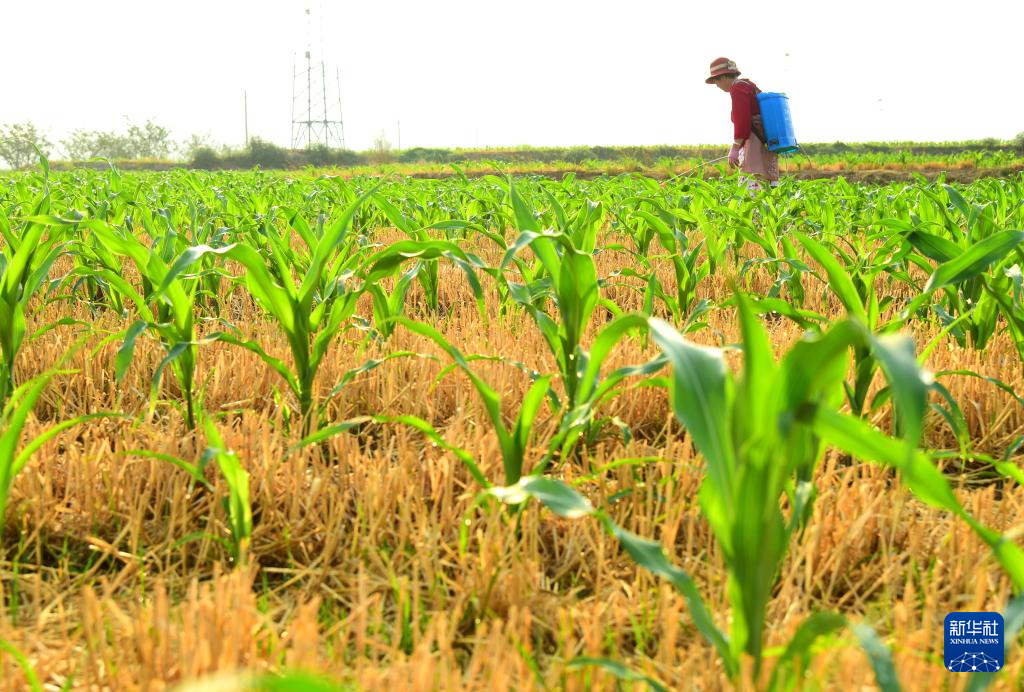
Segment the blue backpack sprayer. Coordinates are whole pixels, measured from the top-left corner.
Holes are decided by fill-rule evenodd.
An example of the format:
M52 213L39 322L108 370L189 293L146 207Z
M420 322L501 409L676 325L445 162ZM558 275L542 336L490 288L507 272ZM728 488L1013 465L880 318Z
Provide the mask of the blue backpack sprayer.
M782 154L798 151L799 147L795 137L787 96L783 93L765 92L759 92L757 96L766 139L765 143L769 151Z

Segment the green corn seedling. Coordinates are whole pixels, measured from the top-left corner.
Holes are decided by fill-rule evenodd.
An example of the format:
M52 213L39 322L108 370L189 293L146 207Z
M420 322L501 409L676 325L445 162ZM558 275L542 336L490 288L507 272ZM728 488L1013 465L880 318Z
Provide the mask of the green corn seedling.
M917 264L932 273L919 296L908 305L905 314L912 314L925 304L933 294L942 292L943 302L932 306L946 328L963 346L969 334L972 348L983 350L998 329L1000 316L1004 319L1020 356L1024 360L1024 313L1021 309L1021 268L1024 264L1024 231L998 231L971 245L957 244L943 237L912 228L906 231L906 241L919 255ZM933 269L928 259L938 263Z
M82 222L110 254L130 258L142 278L141 291L118 273L119 265L99 269L85 270L91 275L100 277L127 301L134 304L139 318L124 331L125 339L116 357L116 375L119 381L124 377L133 357L136 340L144 331L154 334L167 353L155 370L151 385L151 411L155 402L163 372L169 366L176 377L185 400L187 425L192 429L196 428L195 389L195 374L198 355L194 306L195 296L200 284L196 278L180 277L181 269L192 265L207 255L226 254L232 246L217 248L202 246L187 249L169 266L158 253L130 234L122 234L104 222L95 220Z
M359 293L353 285L353 268L359 261L359 253L346 240L356 211L369 192L348 206L320 236L314 235L305 224L295 224L311 254L300 283L296 284L291 267L284 261L289 255L282 240L269 238L270 250L268 258L249 245L236 244L217 250L225 258L239 262L247 270L243 281L252 297L277 323L286 337L292 357L294 371L280 360L271 356L256 342L225 332L218 333L210 337L240 346L253 352L282 377L298 400L300 415L305 429L312 425L315 378L321 362L333 340L348 323L354 312ZM204 254L194 247L195 252L176 263L167 276L171 282ZM275 270L268 269L268 261Z
M227 514L229 531L231 538L232 556L237 564L241 565L246 562L252 533L252 511L250 497L249 473L244 470L236 453L227 448L216 426L211 420L207 419L204 424L209 446L205 450L201 464L205 466L212 458L228 485L228 495L224 498L223 503Z
M225 258L237 261L247 270L243 281L251 295L274 319L286 336L291 353L294 371L280 360L271 356L255 341L241 339L234 334L223 332L209 336L251 350L281 376L297 399L304 432L313 430L315 413L324 402L317 402L315 396L317 372L333 340L351 325L359 297L368 290L373 295L378 316L385 320L379 329L388 330L396 314L400 312L404 288L388 297L381 289L372 289L381 279L399 274L403 263L414 259L420 263L435 262L441 257L450 258L466 272L482 311L482 291L471 267L481 262L448 241L401 241L367 257L355 242L347 238L356 210L371 193L367 192L356 200L318 237L304 224L296 224L304 229L300 232L311 253L298 286L292 276L292 268L281 258L288 255L281 242L271 241L271 260L278 268L273 274L262 255L251 247L237 244L218 250ZM169 272L168 279L172 280L208 251L193 247Z
M668 308L675 323L680 324L687 319L694 307L697 300L697 286L710 275L710 261L706 256L702 256L703 241L692 242L676 222L676 217L663 209L658 208L656 213L640 210L636 215L645 221L647 228L657 239L672 264L675 280L675 290L670 293L665 291L653 274L649 280L648 289L652 294L657 295ZM646 250L641 250L642 254L648 254Z
M86 414L62 421L37 436L24 446L19 448L21 436L29 415L46 387L54 376L68 374L73 371L61 370L51 370L33 378L18 387L12 392L0 413L0 536L3 532L10 491L15 478L27 463L33 453L60 432L86 421L103 417L112 417L117 414L103 413Z
M813 473L827 443L861 458L894 466L918 498L958 515L987 543L1018 589L1024 587L1024 552L1005 537L981 525L962 508L938 469L918 449L930 382L918 366L910 340L894 336L876 337L855 320L840 322L822 335L808 338L794 346L779 363L774 360L767 335L746 298L738 298L746 366L738 378L728 371L721 351L689 343L668 324L653 318L649 321L654 338L672 364L671 395L674 410L707 462L707 475L699 495L700 505L725 556L733 622L729 637L717 629L690 577L667 561L660 546L627 533L570 488L554 480L527 476L518 485L489 491L508 503L535 497L562 516L597 516L640 565L670 580L686 598L697 627L718 652L730 677L739 675L742 656L751 656L755 681L760 678L766 608L792 536L809 519L814 502ZM901 440L890 438L854 416L838 413L850 346L870 348L886 376L899 416ZM781 675L809 651L813 641L846 625L842 617L819 613L804 623L776 664L775 676ZM854 630L873 662L880 686L893 690L895 683L891 663L869 630L859 626Z
M446 219L425 224L411 218L404 214L383 195L378 193L373 195L374 204L384 213L387 220L414 240L424 243L433 240L429 234L430 230L444 229L449 231L465 228L467 222ZM427 308L433 315L439 312L439 263L429 262L420 266L416 272L425 295ZM422 216L428 209L423 204L417 204Z
M497 436L501 452L505 485L515 484L528 470L526 466L530 442L538 414L550 389L551 376L540 376L536 378L524 398L512 429L506 426L501 411L501 396L470 368L468 359L436 330L428 325L399 317L398 322L411 331L432 340L450 356L457 367L467 375L480 396L490 423ZM486 487L491 486L474 463L468 466L478 481ZM435 430L431 437L439 437Z
M505 281L511 296L534 320L556 360L566 396L566 406L570 409L576 405L579 380L582 373L581 358L581 344L584 332L599 301L599 282L593 255L602 214L600 204L587 204L572 221L563 220L565 231L542 231L536 218L513 186L511 197L520 235L506 253L501 265L502 274L512 264L518 252L528 246L532 249L544 271L544 277L522 284ZM559 318L558 323L538 305L550 296L553 301ZM519 263L520 273L524 273L523 264ZM536 277L537 272L526 272Z
M9 221L0 214L0 229L6 246L0 253L0 407L5 403L15 387L14 372L16 358L26 338L27 329L26 312L30 301L38 295L39 289L47 279L51 267L64 250L63 225L69 222L48 215L50 208L49 194L43 194L33 205L32 213L17 232L11 228Z

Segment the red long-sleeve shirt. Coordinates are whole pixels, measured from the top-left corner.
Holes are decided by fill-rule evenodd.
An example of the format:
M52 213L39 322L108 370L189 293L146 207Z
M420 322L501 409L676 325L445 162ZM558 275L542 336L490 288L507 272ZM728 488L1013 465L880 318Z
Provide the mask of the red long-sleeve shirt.
M734 138L745 140L751 136L753 116L760 114L760 108L756 95L758 90L755 84L748 80L744 79L735 81L729 92L732 100L732 109L731 118L734 125Z

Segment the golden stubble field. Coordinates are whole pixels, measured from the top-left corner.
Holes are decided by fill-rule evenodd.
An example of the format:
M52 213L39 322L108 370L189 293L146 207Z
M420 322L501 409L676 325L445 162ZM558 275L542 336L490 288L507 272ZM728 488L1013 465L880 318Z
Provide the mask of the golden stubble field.
M9 607L0 614L0 636L29 657L46 689L162 690L217 675L204 689L236 689L234 673L294 668L321 671L365 689L615 689L616 678L595 669L572 670L568 663L577 656L614 658L677 689L729 689L712 647L694 629L683 598L667 584L638 568L594 520L564 520L534 503L516 517L496 506L470 511L480 489L457 459L407 426L372 424L295 451L298 432L285 432L280 379L250 352L219 342L199 349L206 410L224 413L219 427L250 473L254 524L249 566L235 569L218 539L227 531L219 495L189 489L188 476L168 462L131 454L145 449L195 461L205 446L205 436L187 432L179 412L164 403L147 416L149 377L163 355L156 341L140 340L129 376L118 386L113 375L118 340L96 349L104 335L125 328L122 317L74 305L69 316L91 323L94 333L45 392L25 433L31 437L60 417L105 410L130 412L135 418L93 420L47 442L15 482L0 568L0 588ZM768 647L785 643L808 613L825 609L870 622L889 645L905 689L961 689L967 679L944 671L941 629L946 612L998 610L1011 595L1011 586L986 547L963 522L914 499L891 471L828 452L817 474L818 497L812 522L791 547L769 609ZM703 467L660 388L630 388L604 411L629 423L635 436L627 445L614 427L579 459L554 470L626 528L666 545L670 558L694 577L720 627L729 625L723 562L695 500ZM318 378L323 392L369 357L404 349L438 357L394 359L355 379L330 407L332 421L368 414L415 414L481 461L490 479L501 482L501 455L475 391L461 372L434 381L450 361L432 342L399 328L388 344L360 351L358 333L336 343ZM489 321L482 323L461 272L443 267L442 316L426 315L418 288L410 292L407 314L433 324L465 354L502 355L547 373L557 371L538 330L521 311L499 318L497 295L487 294ZM943 380L964 410L977 451L998 455L1024 431L1024 412L1009 395L976 378L953 377ZM967 510L991 528L1020 533L1024 490L984 480L975 465L947 469ZM981 354L944 340L926 363L932 371L968 368L1023 389L1021 365L1010 341L1000 336ZM871 689L872 670L853 637L845 634L815 657L807 689ZM240 291L225 297L232 321L274 355L287 359L286 341ZM18 360L21 379L47 369L75 340L75 327L61 327L28 344ZM509 404L520 401L531 383L521 369L480 360L473 367ZM715 346L740 340L733 313L724 307L692 339ZM656 351L636 338L619 346L610 367L644 362ZM20 691L27 684L12 656L0 656L0 687ZM938 415L931 414L924 443L939 449L956 444ZM779 354L801 336L799 328L782 319L770 325ZM1024 657L1011 656L996 689L1019 689ZM624 285L603 292L624 308L640 308L640 295ZM69 314L66 302L37 309L32 321L42 324ZM608 251L597 258L602 277L623 266L627 255ZM697 296L717 300L727 295L723 276L712 276ZM176 401L176 383L165 376L160 397ZM538 451L553 432L554 421L541 422ZM601 470L624 457L649 461ZM468 545L460 551L459 531L468 520ZM872 420L888 429L888 407ZM936 332L914 334L920 346Z

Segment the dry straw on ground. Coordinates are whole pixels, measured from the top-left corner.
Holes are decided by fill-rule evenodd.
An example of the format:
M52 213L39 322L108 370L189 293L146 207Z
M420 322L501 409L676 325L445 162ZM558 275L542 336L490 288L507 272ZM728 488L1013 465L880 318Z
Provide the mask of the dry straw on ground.
M6 553L0 567L1 601L17 605L0 614L0 636L28 656L47 689L160 690L219 674L202 689L238 689L233 673L297 668L323 671L366 689L615 689L615 678L598 670L569 670L574 656L613 657L678 689L724 690L728 685L711 648L695 630L680 595L630 562L595 522L562 520L534 505L515 518L497 508L468 511L479 489L457 460L409 428L375 423L296 452L297 434L284 435L281 382L251 353L218 342L199 349L206 410L225 413L220 428L251 474L254 526L249 568L231 569L217 536L225 536L225 513L215 495L190 489L185 474L166 462L131 454L143 449L195 460L206 442L186 431L179 412L164 404L147 417L148 377L163 354L155 341L141 341L129 377L118 387L113 378L116 344L79 351L69 365L78 371L53 381L26 432L31 436L57 418L103 410L129 411L136 420L97 419L47 442L15 484ZM813 520L786 560L769 611L768 646L783 644L808 613L831 609L872 623L892 647L897 669L907 689L959 688L942 665L942 619L948 611L998 610L1010 596L1010 585L985 547L963 523L912 498L892 472L828 454L815 479L820 492ZM625 444L613 429L578 461L556 469L626 528L664 543L672 559L695 577L721 627L728 624L723 563L695 501L703 465L673 418L662 390L630 388L604 412L630 422L635 438ZM460 373L434 381L448 361L432 343L399 329L386 351L407 349L438 357L396 359L355 380L328 411L334 421L367 414L417 414L479 459L490 478L500 481L500 454L475 391ZM444 269L441 318L425 315L416 289L409 298L411 316L432 322L465 353L500 354L549 373L556 369L539 333L520 312L499 319L495 293L487 295L489 323L481 324L460 272ZM977 451L999 454L1024 431L1024 412L1007 394L978 379L950 378L946 384L963 407ZM966 368L993 375L1022 390L1021 365L1009 340L998 336L983 354L944 341L927 364L933 370ZM1020 531L1024 489L974 480L956 491L969 511L993 529ZM868 689L874 681L865 657L848 635L814 658L810 679L823 688ZM237 312L231 319L275 356L288 357L285 340L237 294L225 298ZM62 327L31 343L20 357L20 378L42 371L68 347L74 329ZM336 344L318 379L324 390L377 351L361 352L354 332ZM520 401L531 382L521 370L500 363L478 362L477 371L509 402ZM739 341L732 311L720 310L694 339L717 344ZM654 351L635 340L622 343L610 366L644 362ZM97 333L124 328L118 317L76 306L73 317L91 321ZM12 657L0 656L0 687L19 691L27 683ZM776 320L771 334L780 353L801 335L796 326ZM928 421L926 444L948 449L952 439L936 415ZM1013 658L996 688L1015 689L1024 675L1024 657ZM640 307L639 293L620 286L606 294L627 309ZM701 297L721 299L726 291L720 276L703 284ZM51 305L33 315L39 324L60 316L67 306ZM601 276L622 265L624 256L600 255ZM165 378L160 396L171 402L178 397L172 378ZM603 466L626 457L654 460L607 470ZM469 520L467 550L459 551L459 528ZM538 450L555 430L542 420ZM873 422L890 425L884 411Z

